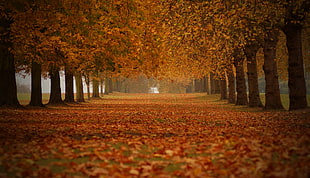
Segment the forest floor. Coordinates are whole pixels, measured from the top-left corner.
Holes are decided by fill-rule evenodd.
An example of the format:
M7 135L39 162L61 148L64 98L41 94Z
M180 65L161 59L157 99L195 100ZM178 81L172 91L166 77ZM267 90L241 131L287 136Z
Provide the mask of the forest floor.
M124 94L118 93L84 103L64 106L49 106L45 108L7 109L0 109L0 177L302 177L306 178L310 176L310 110L288 111L265 111L261 109L236 106L218 100L218 96L208 96L204 94Z

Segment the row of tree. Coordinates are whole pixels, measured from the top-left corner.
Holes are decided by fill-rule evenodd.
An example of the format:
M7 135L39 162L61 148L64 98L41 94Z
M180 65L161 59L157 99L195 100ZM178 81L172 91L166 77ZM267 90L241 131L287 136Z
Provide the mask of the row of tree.
M181 1L169 1L166 6L168 16L165 25L170 31L170 47L175 46L177 50L172 50L176 55L166 64L178 68L170 71L179 71L187 76L191 75L195 78L202 78L207 74L215 75L221 82L222 94L221 98L226 98L227 93L225 84L228 83L228 97L229 101L238 105L248 105L251 107L262 107L259 95L257 64L257 53L262 47L264 60L263 68L266 82L266 100L265 109L282 109L278 79L277 62L285 63L285 58L277 59L277 46L279 39L280 31L284 33L286 38L285 42L288 53L288 59L287 63L288 73L288 82L291 110L307 107L303 57L306 56L309 64L309 51L302 52L302 38L309 38L309 31L304 30L309 23L309 14L310 2L301 0L272 1L264 0L238 0L226 2L213 0L215 1ZM244 63L246 63L246 67L249 89L247 92L246 87ZM236 91L235 89L234 80L236 81ZM181 76L174 73L176 77ZM306 32L302 37L302 32ZM237 93L235 97L235 90Z
M262 48L264 61L263 67L266 83L266 109L282 109L278 80L277 61L282 63L285 59L277 59L276 47L278 43L280 31L285 32L288 55L288 81L290 100L290 109L298 109L307 107L302 46L302 33L306 26L309 16L310 2L306 0L235 0L231 1L211 0L169 0L165 1L157 0L150 1L134 0L110 0L106 1L94 0L56 0L52 1L42 0L13 0L9 2L1 0L0 7L1 22L0 35L0 79L3 84L0 88L0 105L19 105L16 94L15 71L25 70L31 73L32 80L30 105L37 106L42 106L41 76L49 76L51 80L51 89L50 104L62 103L60 88L59 71L64 69L66 77L66 102L74 102L73 87L73 77L75 77L77 89L76 101L83 101L82 78L83 76L88 86L91 81L94 89L93 96L99 96L99 87L102 80L120 76L125 77L136 76L142 73L149 77L154 77L161 80L168 80L185 85L207 76L218 79L223 99L228 97L229 101L238 105L248 105L252 107L262 107L258 89L257 52ZM248 82L248 92L246 88L244 63L246 66Z

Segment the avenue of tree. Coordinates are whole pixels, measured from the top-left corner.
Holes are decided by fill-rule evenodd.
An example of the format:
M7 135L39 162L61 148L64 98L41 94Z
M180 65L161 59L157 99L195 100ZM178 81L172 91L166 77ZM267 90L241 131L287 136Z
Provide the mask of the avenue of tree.
M92 97L98 97L103 85L106 93L112 90L112 78L120 79L142 75L160 80L165 80L186 85L188 90L195 87L197 91L214 93L217 91L221 93L221 99L227 99L231 103L253 107L263 107L267 109L284 109L280 100L279 79L279 67L287 69L290 105L289 110L307 108L305 73L305 63L309 66L309 51L303 51L304 39L309 39L309 18L310 0L234 0L230 1L212 0L96 0L14 0L8 1L0 0L0 75L0 106L19 106L17 95L15 73L22 70L31 73L31 106L43 106L42 101L41 76L51 78L51 91L49 104L56 104L67 102L84 102L83 77L89 89L89 83L93 86ZM257 66L263 66L266 85L265 92L265 105L263 106L259 96L258 78L260 68ZM64 102L61 97L59 70L65 71L66 90ZM278 50L279 43L283 43L285 48L280 55ZM74 77L76 88L76 99L73 92ZM257 54L261 51L263 60L259 60ZM248 90L246 85L247 78Z

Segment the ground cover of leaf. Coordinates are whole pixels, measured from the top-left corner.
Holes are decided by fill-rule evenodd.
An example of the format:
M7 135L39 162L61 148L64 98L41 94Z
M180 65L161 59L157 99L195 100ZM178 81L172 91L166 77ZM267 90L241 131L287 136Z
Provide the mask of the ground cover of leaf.
M15 109L0 109L0 177L305 177L309 177L310 153L310 110L292 111L264 111L260 109L252 109L226 104L226 101L217 101L218 96L207 96L203 94L113 94L104 98L81 104L71 104L67 106L49 106L43 109L39 108Z

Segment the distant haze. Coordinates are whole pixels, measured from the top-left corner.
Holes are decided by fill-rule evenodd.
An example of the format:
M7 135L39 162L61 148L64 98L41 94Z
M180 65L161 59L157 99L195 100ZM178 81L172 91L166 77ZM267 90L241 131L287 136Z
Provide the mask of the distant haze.
M18 73L16 73L16 77L17 91L19 93L30 93L31 89L31 76L30 74L26 74L22 72ZM43 77L41 78L42 84L42 93L50 93L50 79L48 78L43 78ZM65 79L64 72L60 70L61 93L65 93ZM84 86L84 94L87 91L86 86ZM75 84L74 86L74 92L76 91L75 88ZM73 82L75 83L75 81Z

